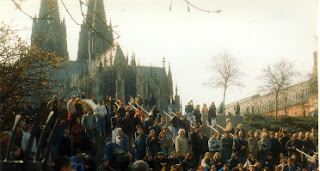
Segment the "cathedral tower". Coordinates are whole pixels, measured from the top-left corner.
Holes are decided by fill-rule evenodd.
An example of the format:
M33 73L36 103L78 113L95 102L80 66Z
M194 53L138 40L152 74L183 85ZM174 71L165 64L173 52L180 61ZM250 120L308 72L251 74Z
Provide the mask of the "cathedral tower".
M33 23L32 34L31 41L32 45L36 45L50 52L56 52L57 55L64 57L68 59L67 44L66 29L65 20L61 21L59 11L58 5L58 1L46 0L41 0L39 16L34 18Z
M112 32L111 21L110 22L110 26L107 25L106 16L104 7L103 0L88 0L88 6L86 19L81 26L78 50L78 61L85 62L96 59L97 58L104 53L107 49L111 47L113 43L113 36Z

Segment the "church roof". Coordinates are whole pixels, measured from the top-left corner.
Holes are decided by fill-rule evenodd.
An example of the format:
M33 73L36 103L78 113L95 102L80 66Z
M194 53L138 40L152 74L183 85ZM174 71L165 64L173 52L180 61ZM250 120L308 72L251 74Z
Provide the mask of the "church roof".
M141 66L137 66L137 70L141 73L139 74L145 76L143 77L146 82L149 79L147 78L155 77L161 80L165 80L167 77L166 72L164 68L156 67Z

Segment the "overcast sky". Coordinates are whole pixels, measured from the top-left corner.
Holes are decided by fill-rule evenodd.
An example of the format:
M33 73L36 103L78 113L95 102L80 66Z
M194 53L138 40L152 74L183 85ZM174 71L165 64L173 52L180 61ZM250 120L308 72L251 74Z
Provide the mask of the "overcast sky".
M216 104L222 102L223 89L205 87L201 85L208 80L210 76L208 66L211 57L225 50L229 51L241 64L241 70L245 75L243 82L246 87L230 89L227 93L226 102L229 103L258 93L258 87L261 83L257 79L261 74L261 70L269 64L276 63L281 57L293 61L298 71L305 74L310 73L313 65L313 58L312 54L315 49L315 36L318 36L318 5L317 0L196 0L189 0L199 7L208 10L222 9L221 14L201 12L190 7L191 11L187 12L187 6L184 0L172 0L172 8L169 12L170 0L104 0L107 18L112 20L112 25L117 27L113 28L121 37L115 41L119 42L125 54L129 51L129 56L134 51L141 65L162 66L162 58L164 57L170 62L173 76L174 85L178 85L179 90L184 106L191 98L196 103L211 103L213 100ZM16 9L11 0L0 0L0 20L10 24L16 28L27 28L19 33L22 37L29 41L31 36L32 20ZM80 27L73 22L64 9L59 0L59 4L61 16L66 19L68 48L70 58L76 61ZM33 16L39 13L40 0L24 0L21 8ZM74 18L81 24L83 19L80 14L79 0L64 0Z

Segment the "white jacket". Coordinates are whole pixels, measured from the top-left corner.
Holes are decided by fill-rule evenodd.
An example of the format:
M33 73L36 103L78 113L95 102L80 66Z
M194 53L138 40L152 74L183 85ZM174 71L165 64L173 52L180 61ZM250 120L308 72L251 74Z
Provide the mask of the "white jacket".
M107 111L105 106L103 105L99 105L95 108L94 113L95 114L102 118L103 116L104 118L107 114Z
M26 151L27 145L30 138L30 134L31 135L29 132L25 132L23 135L21 142L21 147L22 151ZM35 137L32 145L31 152L35 153L36 151L36 139Z

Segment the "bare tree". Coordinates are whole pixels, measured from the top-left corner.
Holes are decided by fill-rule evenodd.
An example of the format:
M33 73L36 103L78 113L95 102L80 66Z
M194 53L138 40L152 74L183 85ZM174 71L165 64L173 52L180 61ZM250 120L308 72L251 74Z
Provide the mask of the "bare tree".
M275 100L275 116L277 119L278 115L279 99L281 91L291 85L293 82L298 73L295 71L293 63L289 61L282 59L281 60L272 65L268 65L267 68L263 69L263 73L260 79L262 81L262 85L260 88L261 91L265 91L270 92L273 96Z
M228 51L224 51L226 52L220 53L216 56L212 57L212 59L209 67L211 74L212 72L212 76L209 80L205 85L207 85L211 87L222 88L224 89L223 98L223 109L225 105L225 99L227 90L230 86L234 86L243 87L243 84L241 83L241 79L243 75L244 74L240 72L240 66L238 60L231 55Z

